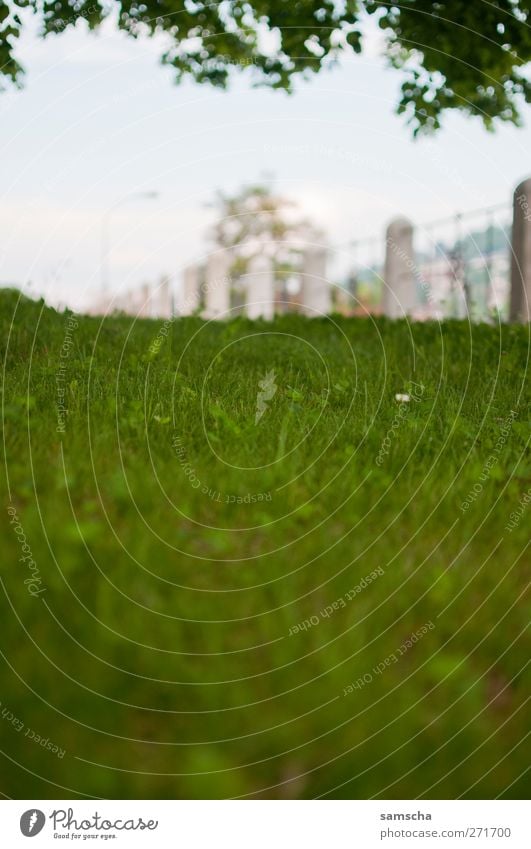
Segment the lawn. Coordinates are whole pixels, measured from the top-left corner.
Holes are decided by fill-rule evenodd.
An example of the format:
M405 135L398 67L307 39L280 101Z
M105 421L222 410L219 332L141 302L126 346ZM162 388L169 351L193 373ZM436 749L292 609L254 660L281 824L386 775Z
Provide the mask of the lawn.
M167 322L118 316L103 319L61 314L9 291L0 295L3 394L1 705L2 793L14 798L314 798L522 798L528 790L528 640L529 520L531 513L531 468L525 451L529 435L529 327L397 322L374 318L308 320L292 314L267 322L208 323L194 317Z

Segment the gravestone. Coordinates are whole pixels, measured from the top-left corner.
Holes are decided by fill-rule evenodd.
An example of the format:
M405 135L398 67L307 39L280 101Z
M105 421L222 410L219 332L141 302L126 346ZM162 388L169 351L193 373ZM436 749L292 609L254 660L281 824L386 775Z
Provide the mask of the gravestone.
M257 255L250 260L248 272L246 276L246 291L245 312L248 318L253 319L263 318L270 321L274 316L274 279L272 262L271 258L265 255Z
M514 193L511 264L511 287L509 316L512 321L529 322L531 317L531 179L527 179L517 186Z
M413 246L413 226L408 219L400 217L393 220L388 226L386 233L386 250L384 272L384 287L382 305L384 314L390 318L399 318L412 314L417 305L417 299L415 273L415 260Z
M310 317L317 317L331 313L331 291L329 282L326 276L326 270L327 250L321 247L310 247L304 253L301 296L302 313Z
M206 271L206 280L204 289L205 295L205 317L211 319L228 318L230 309L230 289L231 283L229 275L231 261L229 252L217 250L208 257Z

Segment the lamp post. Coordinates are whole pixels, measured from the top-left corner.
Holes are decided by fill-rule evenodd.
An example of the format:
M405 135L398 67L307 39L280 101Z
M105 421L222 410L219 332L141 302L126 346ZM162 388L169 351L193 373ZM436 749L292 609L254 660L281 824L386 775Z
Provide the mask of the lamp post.
M102 293L106 293L109 289L110 279L110 264L109 260L110 252L110 224L113 213L122 206L134 200L146 199L156 199L160 194L156 191L147 191L143 192L134 192L125 196L116 202L107 210L102 219L101 234L101 263L100 268Z

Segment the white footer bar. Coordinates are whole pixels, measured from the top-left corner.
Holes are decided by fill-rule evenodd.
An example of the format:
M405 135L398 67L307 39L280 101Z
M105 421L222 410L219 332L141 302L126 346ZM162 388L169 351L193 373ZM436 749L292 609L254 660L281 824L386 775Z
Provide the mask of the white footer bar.
M377 847L486 847L492 849L529 849L531 845L528 803L516 801L206 801L82 801L0 801L0 823L1 845L7 847L30 846L35 847L85 845L128 847L147 846L192 849L320 849L324 847L362 849Z

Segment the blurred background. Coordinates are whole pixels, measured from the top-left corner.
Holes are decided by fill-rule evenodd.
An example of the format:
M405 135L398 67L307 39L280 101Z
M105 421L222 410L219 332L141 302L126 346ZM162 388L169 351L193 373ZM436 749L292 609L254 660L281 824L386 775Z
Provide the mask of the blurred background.
M188 82L174 86L171 70L160 66L161 45L157 38L131 40L107 23L98 37L89 34L84 23L42 43L31 24L21 41L20 59L27 72L24 90L5 92L0 99L2 130L0 225L0 285L20 287L26 294L44 296L50 305L93 311L102 301L102 290L114 297L167 278L176 297L180 295L183 268L204 259L211 247L209 235L218 213L214 201L218 190L235 195L246 183L268 184L273 192L289 199L325 236L329 251L327 272L332 283L349 290L355 280L357 296L369 309L379 310L378 278L383 260L385 226L393 217L406 216L415 224L418 261L435 287L441 264L470 262L467 274L477 288L477 301L494 308L507 282L506 237L513 189L530 171L531 130L527 119L524 127L502 126L488 134L479 120L446 114L440 133L415 140L394 109L402 77L379 57L381 34L367 22L365 54L349 56L309 82L297 82L294 95L253 87L249 73L235 73L228 92ZM494 284L485 291L488 274ZM523 105L524 119L531 112Z

